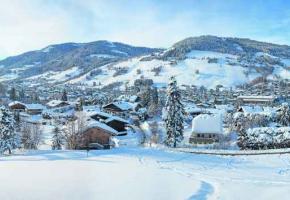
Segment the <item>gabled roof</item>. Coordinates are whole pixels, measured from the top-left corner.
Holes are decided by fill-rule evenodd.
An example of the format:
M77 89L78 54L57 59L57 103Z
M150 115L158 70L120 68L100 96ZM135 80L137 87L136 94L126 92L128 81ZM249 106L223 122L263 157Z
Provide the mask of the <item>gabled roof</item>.
M70 105L68 102L59 100L52 100L46 104L47 106L51 107L55 107L62 104Z
M223 134L222 124L223 124L222 120L222 116L219 114L202 114L200 115L199 115L192 120L192 131L195 133L204 133L219 134Z
M108 104L102 107L104 108L108 108L109 106L113 106L117 108L122 111L124 111L133 110L135 107L135 105L131 103L124 101L116 101L118 102L113 102Z
M41 104L25 104L26 108L26 109L31 110L42 110L46 108Z
M112 121L119 121L125 123L126 124L130 123L128 121L117 116L112 116L104 121L106 122L104 123L108 123Z
M8 105L9 107L19 104L25 106L25 104L21 102L17 101L12 101L14 102L10 102Z
M117 131L104 123L97 121L90 121L89 126L88 124L87 130L91 128L99 128L111 133L114 135L118 135L118 131Z

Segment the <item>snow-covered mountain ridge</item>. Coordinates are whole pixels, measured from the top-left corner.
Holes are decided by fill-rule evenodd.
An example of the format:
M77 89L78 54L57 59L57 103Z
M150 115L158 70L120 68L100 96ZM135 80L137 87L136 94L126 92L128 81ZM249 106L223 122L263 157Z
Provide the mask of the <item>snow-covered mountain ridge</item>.
M217 85L222 85L228 87L235 86L250 82L256 79L263 77L271 79L289 79L290 75L290 47L285 45L279 45L254 41L253 40L236 38L224 38L212 36L202 36L200 37L188 38L177 43L167 50L133 47L119 43L111 43L106 41L102 41L96 50L91 42L89 46L82 44L69 44L66 56L60 56L57 60L49 61L49 67L28 62L22 67L11 61L16 58L12 57L0 62L0 66L10 61L9 73L2 73L0 80L16 80L30 82L34 84L39 83L42 79L41 83L63 83L82 84L101 87L115 83L127 84L132 85L136 79L145 78L153 79L154 83L159 86L165 86L170 76L174 75L180 84L213 87ZM55 47L51 46L41 50L42 54L53 51ZM27 70L30 71L40 70L40 72L27 75ZM77 59L73 58L77 55ZM8 67L4 65L4 69Z

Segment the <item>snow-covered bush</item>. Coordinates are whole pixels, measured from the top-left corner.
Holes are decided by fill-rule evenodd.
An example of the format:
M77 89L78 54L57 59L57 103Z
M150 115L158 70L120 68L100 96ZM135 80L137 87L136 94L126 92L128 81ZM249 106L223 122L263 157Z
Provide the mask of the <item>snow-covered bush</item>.
M262 128L255 128L247 130L247 138L244 142L244 145L246 149L264 149L283 148L289 148L290 146L290 127L283 127L279 128L269 127L264 127Z
M284 126L290 126L290 108L289 104L285 103L283 103L279 108L277 114L277 122Z

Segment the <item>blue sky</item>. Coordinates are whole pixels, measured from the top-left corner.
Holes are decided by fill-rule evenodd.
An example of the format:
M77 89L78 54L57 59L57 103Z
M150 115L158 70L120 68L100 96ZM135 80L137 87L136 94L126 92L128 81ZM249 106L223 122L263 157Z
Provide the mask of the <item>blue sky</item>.
M0 9L0 58L18 54L30 50L39 49L51 44L67 42L85 42L103 39L136 45L156 47L168 47L179 40L192 36L206 35L207 34L221 36L246 37L258 40L290 45L290 1L284 0L135 0L22 0L1 0Z

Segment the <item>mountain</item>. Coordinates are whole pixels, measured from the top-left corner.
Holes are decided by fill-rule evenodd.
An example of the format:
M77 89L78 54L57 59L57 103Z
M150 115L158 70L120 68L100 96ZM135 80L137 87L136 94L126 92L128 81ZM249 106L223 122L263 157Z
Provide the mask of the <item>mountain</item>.
M155 84L161 86L166 85L170 76L174 75L180 84L205 86L213 88L217 85L223 85L229 87L235 86L254 81L261 78L278 79L289 79L290 75L290 47L286 45L280 45L239 38L230 38L211 36L201 36L188 38L173 44L169 49L157 49L142 47L135 47L120 43L104 41L100 41L82 44L76 43L71 43L56 45L52 45L38 51L29 52L15 57L8 58L0 62L1 69L0 80L10 80L23 82L24 79L26 84L31 84L36 85L49 83L54 84L66 83L77 84L97 85L101 87L113 84L123 85L126 83L133 84L136 79L147 78L154 80Z
M51 71L64 71L74 67L77 67L85 72L91 69L107 63L113 62L132 57L158 52L159 49L148 48L144 47L136 47L116 42L100 41L85 43L68 43L55 45L51 45L43 49L35 51L28 52L17 56L9 57L1 61L0 62L1 69L0 76L2 75L12 74L12 78L21 78L21 79Z
M276 57L285 58L290 58L290 46L284 45L280 45L269 43L261 42L253 40L242 38L229 38L213 36L201 36L199 37L193 37L187 38L181 41L174 44L171 49L166 52L163 56L163 58L175 57L176 58L181 58L183 57L192 50L208 51L212 51L222 53L242 56L243 55L253 55L256 53L261 52L269 54Z

